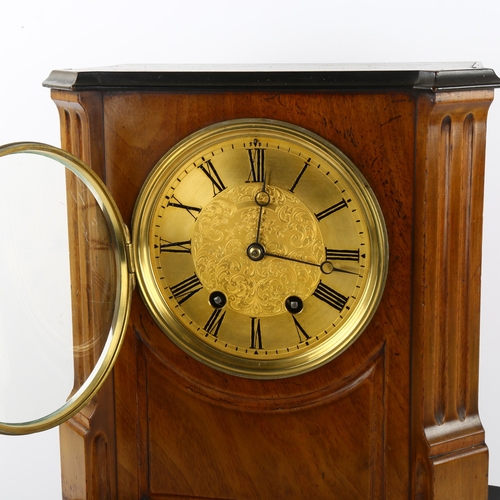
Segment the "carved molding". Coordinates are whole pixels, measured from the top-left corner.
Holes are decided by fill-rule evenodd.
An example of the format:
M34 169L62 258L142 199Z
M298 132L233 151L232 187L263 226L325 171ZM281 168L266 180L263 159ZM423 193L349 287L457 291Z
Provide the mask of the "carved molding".
M103 215L94 198L73 174L68 173L67 178L71 281L72 288L73 329L75 352L75 391L84 383L93 369L102 351L109 330L106 304L113 300L114 288L113 266L109 266L107 257L109 248L107 231L99 230L106 226L92 222ZM111 376L90 403L60 428L61 456L64 498L69 499L101 500L115 498L116 484L115 441L113 411L113 381ZM54 91L52 95L60 115L62 148L70 152L93 167L92 144L89 113L99 109L99 105L88 109L80 104L78 97L69 93ZM95 307L89 308L87 304L103 304L103 308ZM97 171L101 171L101 164L97 161Z
M484 433L478 415L479 310L480 306L480 273L485 137L486 114L492 98L492 92L478 91L422 95L419 103L416 169L414 288L413 315L412 387L413 449L417 456L417 463L428 470L424 475L417 464L414 471L414 482L419 498L436 498L430 486L434 481L421 480L426 473L432 476L437 473L436 468L446 454L451 453L456 457L469 455L471 447L484 444ZM474 494L483 489L479 479ZM482 496L470 496L476 499Z
M183 387L185 391L196 397L230 408L236 408L243 411L268 412L292 411L329 403L348 394L373 376L373 372L383 360L385 355L385 344L381 346L350 373L339 379L327 379L327 383L318 387L301 386L297 387L293 381L288 382L289 387L293 387L287 395L278 396L272 391L268 396L264 393L248 395L242 393L232 392L226 387L208 384L206 380L196 378L190 373L175 366L171 360L167 361L154 346L148 341L148 337L135 328L135 336L141 341L146 359L155 358L157 363L161 364L164 371L168 373L170 380L175 380L178 387ZM280 385L286 385L287 381L280 381Z

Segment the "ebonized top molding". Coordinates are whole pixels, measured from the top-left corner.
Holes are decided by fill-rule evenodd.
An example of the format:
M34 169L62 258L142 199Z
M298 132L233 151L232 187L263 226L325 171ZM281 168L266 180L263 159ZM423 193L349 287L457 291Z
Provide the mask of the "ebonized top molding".
M417 89L433 91L492 88L500 87L500 80L492 69L484 68L480 62L460 62L456 63L413 63L391 64L292 64L248 65L126 65L74 70L54 70L42 84L47 88L66 90L148 88L180 89L193 88L209 90L245 89L266 90L272 89L281 90L307 89L318 90L374 90Z

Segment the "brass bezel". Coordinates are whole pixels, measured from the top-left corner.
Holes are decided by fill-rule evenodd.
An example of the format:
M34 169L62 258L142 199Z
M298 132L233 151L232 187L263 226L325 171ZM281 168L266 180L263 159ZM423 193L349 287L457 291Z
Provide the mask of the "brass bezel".
M140 192L133 215L133 249L140 292L150 312L161 329L175 344L197 360L220 371L243 377L261 379L272 379L294 376L314 369L328 362L349 347L359 336L371 319L380 301L384 289L388 268L389 256L387 231L381 210L373 192L358 168L337 148L317 135L294 125L269 119L238 119L214 124L198 131L184 139L162 157L149 175ZM160 193L179 168L202 150L214 146L224 140L240 137L244 134L257 135L262 132L274 138L284 138L306 145L320 157L337 165L345 182L352 188L363 207L368 224L372 246L372 262L370 274L360 305L342 330L313 350L298 354L292 358L260 361L243 358L216 350L188 331L162 299L154 278L149 253L149 233L152 222L152 213L159 200Z
M22 142L5 145L0 148L0 157L12 154L20 154L25 153L45 156L61 164L78 177L92 193L99 204L109 228L115 250L118 280L117 287L117 300L114 308L113 319L106 343L99 359L85 383L61 406L48 415L32 421L13 423L0 422L0 433L15 435L27 434L46 430L61 424L81 410L94 396L110 373L122 344L130 310L131 295L133 287L133 275L128 272L129 266L126 250L127 240L127 230L123 223L120 213L114 201L100 178L79 159L71 154L58 148L46 144L30 142Z

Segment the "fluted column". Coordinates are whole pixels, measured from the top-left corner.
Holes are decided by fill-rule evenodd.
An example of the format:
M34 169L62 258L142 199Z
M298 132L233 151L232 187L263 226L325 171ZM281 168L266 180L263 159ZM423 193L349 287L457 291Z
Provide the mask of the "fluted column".
M493 91L465 91L450 93L422 94L419 99L417 119L414 226L414 285L412 333L412 447L415 458L413 470L414 499L487 499L487 448L484 442L484 433L478 414L479 325L482 221L486 115L493 96ZM462 469L467 470L467 481L462 481Z

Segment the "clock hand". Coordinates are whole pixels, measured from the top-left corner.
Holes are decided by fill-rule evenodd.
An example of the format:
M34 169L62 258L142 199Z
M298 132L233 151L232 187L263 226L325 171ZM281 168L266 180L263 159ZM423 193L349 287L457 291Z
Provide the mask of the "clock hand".
M259 215L255 243L251 244L247 249L247 254L250 259L254 261L262 260L266 256L273 257L313 266L315 267L319 267L324 274L329 274L333 272L338 272L356 275L360 275L358 273L334 267L331 262L327 261L318 264L281 255L271 253L266 251L263 245L259 242L261 225L262 221L263 208L270 203L270 196L266 189L266 184L267 180L266 173L264 170L263 177L263 181L262 190L257 193L254 198L255 201L259 207Z
M310 262L289 257L271 253L264 251L264 255L291 261L308 265L319 267L324 274L330 274L333 272L337 272L351 274L359 276L359 273L350 271L335 267L329 261L325 261L320 264Z
M272 253L271 252L267 252L261 244L256 243L249 246L247 250L247 254L251 260L257 261L262 259L265 256L273 257L281 259L304 264L316 267L319 267L324 274L330 274L333 272L338 272L356 275L360 275L358 273L342 269L335 267L328 261L323 262L320 264L315 263L290 257Z
M359 276L359 273L342 269L340 268L334 267L329 261L325 261L320 265L322 272L326 274L330 274L331 272L335 272L351 274L354 275Z
M259 207L259 215L257 227L256 239L256 243L259 243L260 232L262 219L263 209L266 206L270 203L270 196L266 189L266 173L264 170L263 177L263 183L262 190L258 192L255 196L255 201Z
M255 240L257 244L259 242L260 232L262 219L263 209L263 205L260 205L258 221L257 225L256 240ZM257 194L256 196L256 201L257 199Z
M268 252L264 250L264 255L266 256L273 257L281 259L300 263L310 265L316 267L320 267L321 269L321 264L318 264L302 260L297 259L290 257L285 256Z

